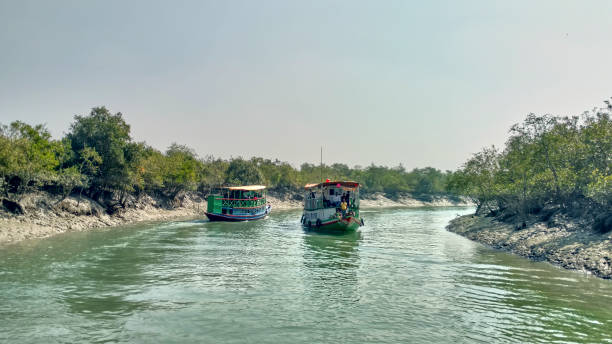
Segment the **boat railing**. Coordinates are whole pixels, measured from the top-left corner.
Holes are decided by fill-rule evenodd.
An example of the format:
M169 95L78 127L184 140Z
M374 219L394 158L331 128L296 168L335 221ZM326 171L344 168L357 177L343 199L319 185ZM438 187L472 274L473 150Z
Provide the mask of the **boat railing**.
M314 210L323 208L323 203L322 199L306 199L305 202L305 209L308 210Z
M249 199L244 199L222 198L217 198L216 201L221 201L221 206L231 208L254 208L263 206L267 203L265 198Z
M318 209L340 207L340 202L335 202L325 201L319 198L320 199L306 199L304 206L305 210L316 210ZM355 202L353 199L348 205L348 209L353 210L359 210L359 202Z

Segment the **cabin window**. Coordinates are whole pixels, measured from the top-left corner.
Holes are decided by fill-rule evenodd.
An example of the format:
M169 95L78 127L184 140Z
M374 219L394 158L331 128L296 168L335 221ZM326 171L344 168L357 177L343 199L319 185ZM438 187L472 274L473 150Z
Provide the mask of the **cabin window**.
M334 195L334 189L329 189L329 195Z
M229 209L229 214L233 214L233 209Z
M227 209L225 208L222 209L222 214L227 214Z

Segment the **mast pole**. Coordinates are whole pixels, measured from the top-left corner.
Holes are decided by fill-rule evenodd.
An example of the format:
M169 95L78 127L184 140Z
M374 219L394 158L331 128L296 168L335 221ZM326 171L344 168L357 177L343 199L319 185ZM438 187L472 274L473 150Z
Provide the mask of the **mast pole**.
M320 181L323 182L322 173L322 147L321 145L320 161Z

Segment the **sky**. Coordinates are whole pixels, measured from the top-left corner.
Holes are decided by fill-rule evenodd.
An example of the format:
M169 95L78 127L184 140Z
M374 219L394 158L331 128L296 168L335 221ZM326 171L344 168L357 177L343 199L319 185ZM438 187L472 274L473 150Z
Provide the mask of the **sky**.
M87 115L93 106L106 106L112 113L121 112L130 126L134 141L144 141L162 151L174 142L191 146L199 155L228 158L257 156L289 162L297 167L304 162L319 163L320 147L326 164L403 166L408 169L428 166L454 171L474 153L489 145L504 146L510 126L523 120L527 114L577 115L602 104L612 96L612 1L435 1L287 1L236 1L20 1L0 0L0 123L7 124L17 119L32 124L44 123L56 139L67 133L75 115Z

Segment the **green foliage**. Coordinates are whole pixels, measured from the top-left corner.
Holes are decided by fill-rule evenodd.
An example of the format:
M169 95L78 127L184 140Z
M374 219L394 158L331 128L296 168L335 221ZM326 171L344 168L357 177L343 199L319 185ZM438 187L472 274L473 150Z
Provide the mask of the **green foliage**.
M162 153L150 147L144 147L143 152L143 157L140 161L140 164L137 169L138 174L140 177L138 184L138 190L153 191L163 189L166 175L169 167L166 161L166 156Z
M351 168L343 164L334 164L330 166L325 165L321 167L311 164L306 163L301 165L298 175L299 186L308 183L320 182L321 176L334 180L353 180L361 183L361 189L364 194L380 192L395 196L406 193L412 193L418 195L426 195L447 194L452 192L447 186L449 178L454 174L450 171L444 172L430 167L421 169L417 169L407 172L402 165L390 168L385 166L377 166L373 164L364 169L358 166Z
M89 194L91 197L118 192L122 197L128 193L159 193L175 198L180 192L197 190L205 192L222 185L266 184L270 189L282 192L302 190L303 185L320 181L327 178L334 180L352 180L360 182L364 193L382 192L393 195L404 193L427 194L448 193L447 183L454 174L430 168L417 169L407 172L402 165L391 168L372 164L364 169L358 166L353 168L341 163L321 166L305 163L298 170L286 162L255 157L247 160L241 158L226 160L209 156L201 160L190 147L173 143L164 153L143 143L133 142L130 136L130 127L125 121L121 113L113 114L103 106L92 109L88 115L75 116L67 136L60 140L53 140L47 129L42 125L32 126L18 121L0 128L0 192L5 194L41 188L67 196L73 192Z
M173 143L166 152L167 168L164 177L164 185L166 189L175 194L183 190L195 190L198 184L198 180L202 169L202 163L197 160L197 155L189 148L185 146Z
M448 183L448 188L454 192L460 194L470 197L477 205L479 210L484 205L489 207L489 201L497 194L496 187L495 176L500 169L499 155L495 147L483 149L481 152L477 153L469 160L464 164L463 169L459 171L450 177Z
M612 174L608 173L607 175L596 169L593 173L591 180L587 187L587 195L595 200L600 203L608 207L612 207Z
M300 184L298 180L298 172L288 163L277 160L271 161L270 159L256 158L252 158L250 161L252 165L260 172L263 177L262 182L269 186L271 188L281 190L293 190L299 188ZM229 166L232 166L231 162Z
M265 184L265 179L257 164L252 161L247 161L239 158L231 161L229 164L226 174L225 181L224 181L226 185L240 185L261 184Z
M94 175L99 171L99 167L102 163L102 159L95 149L91 147L85 147L78 152L81 159L81 163L79 168L79 172L88 174L89 175Z
M129 165L136 159L132 156L126 156L129 149L133 148L130 144L130 126L124 121L121 113L112 114L104 107L98 107L93 109L88 116L75 116L75 121L71 126L67 137L70 141L74 152L78 152L75 163L80 164L85 158L79 154L85 149L90 147L96 151L101 160L97 174L89 171L88 176L92 178L92 186L102 189L106 188L124 190L133 190Z
M76 166L72 166L62 170L58 173L56 181L58 186L62 189L62 194L63 198L67 197L71 193L74 188L84 188L88 186L88 179L85 175L81 174Z
M200 179L200 184L199 189L202 191L206 191L219 186L223 185L225 179L225 175L227 170L229 166L229 161L218 158L216 159L210 156L205 159L201 160L203 164Z
M611 105L607 102L606 108L583 114L582 118L576 117L561 117L528 115L524 122L513 126L510 131L511 136L502 152L486 149L476 154L463 165L462 169L453 175L449 183L449 188L458 193L469 195L480 205L491 207L522 216L537 211L547 205L558 205L565 207L577 200L585 200L602 209L608 209L612 204L612 123L610 119Z
M415 194L436 194L445 193L446 191L448 180L448 175L452 174L449 172L445 173L432 167L426 167L428 168L415 169L411 172L414 176L412 183L412 189Z
M23 192L34 188L57 183L59 174L60 164L68 154L65 142L52 140L49 131L42 125L31 126L20 121L16 121L7 126L2 126L0 133L0 176L2 190L5 194L10 191Z

